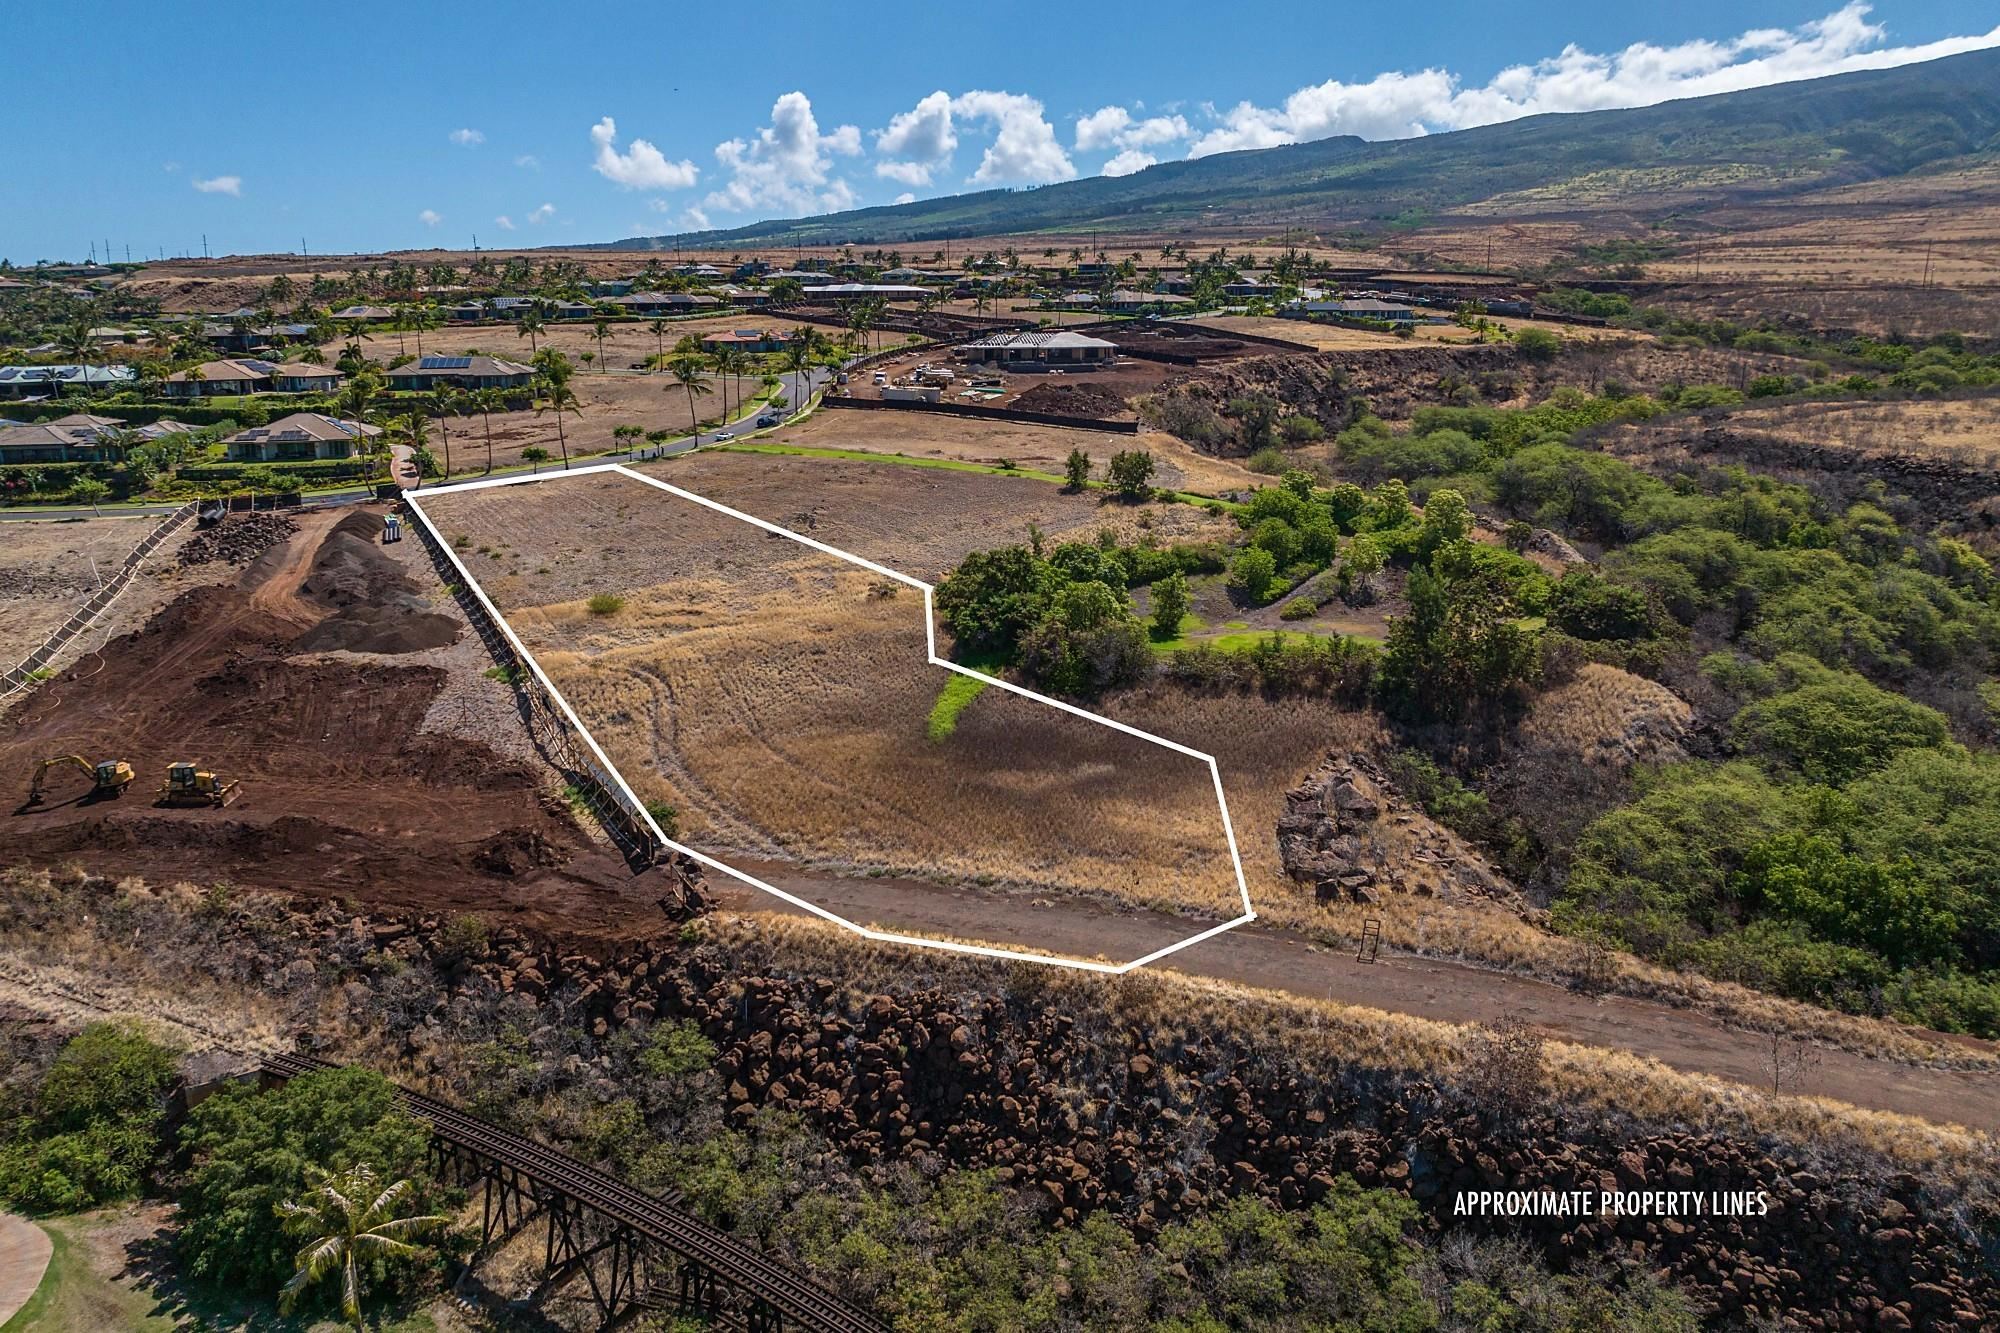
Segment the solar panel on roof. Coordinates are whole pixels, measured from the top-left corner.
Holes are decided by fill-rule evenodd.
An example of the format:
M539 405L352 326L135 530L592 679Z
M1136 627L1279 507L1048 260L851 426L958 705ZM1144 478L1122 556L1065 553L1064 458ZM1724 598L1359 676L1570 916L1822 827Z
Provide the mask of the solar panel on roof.
M464 370L471 368L472 357L443 357L424 357L419 364L419 369L431 371Z

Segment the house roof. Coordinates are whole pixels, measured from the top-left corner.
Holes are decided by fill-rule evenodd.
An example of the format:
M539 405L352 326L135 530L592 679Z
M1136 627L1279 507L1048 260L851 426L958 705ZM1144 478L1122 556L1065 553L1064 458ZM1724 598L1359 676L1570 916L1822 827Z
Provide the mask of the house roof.
M935 295L929 288L908 285L859 283L834 283L819 285L813 289L815 295L849 296L876 295L899 298L923 298Z
M1106 301L1111 304L1164 304L1168 305L1193 304L1190 298L1168 294L1134 291L1127 289L1120 289L1112 292Z
M65 416L47 422L31 424L0 422L0 446L15 447L57 446L67 448L95 445L105 434L128 429L141 440L156 440L171 435L187 433L191 428L181 423L165 418L144 426L134 427L122 420L79 413Z
M270 378L278 368L276 363L258 359L244 358L218 360L203 363L186 371L176 372L165 377L167 382L172 383L249 380Z
M781 335L765 330L749 329L747 330L730 330L704 335L702 341L712 343L759 343L777 338Z
M1046 349L1061 348L1079 349L1086 348L1116 349L1116 343L1069 331L1057 330L1053 331L1022 331L993 334L958 346L965 348L1007 348L1016 347Z
M1358 314L1362 315L1394 313L1415 314L1414 309L1408 305L1384 301L1373 298L1312 302L1305 305L1306 310L1316 312Z
M247 429L227 438L226 444L241 444L296 442L326 442L366 438L382 435L381 428L361 422L335 418L315 413L295 413L264 426Z
M274 367L271 373L274 378L317 379L340 379L341 373L333 368L301 362L280 364Z
M435 355L423 357L413 365L405 365L389 372L391 377L434 376L510 377L535 374L533 367L488 355L446 356Z
M120 365L114 366L65 364L40 366L0 366L0 385L15 384L95 384L128 383L137 379L133 367Z

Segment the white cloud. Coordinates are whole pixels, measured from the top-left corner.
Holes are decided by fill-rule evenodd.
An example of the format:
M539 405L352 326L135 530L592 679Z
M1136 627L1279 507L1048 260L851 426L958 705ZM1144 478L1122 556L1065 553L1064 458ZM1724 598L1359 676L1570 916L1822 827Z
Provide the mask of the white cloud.
M683 226L689 230L704 231L711 229L711 223L707 215L700 207L690 206L683 213Z
M1156 164L1158 159L1145 151L1137 149L1126 149L1106 161L1101 170L1101 174L1107 177L1118 177L1128 175Z
M835 178L819 196L820 206L830 212L840 212L855 206L857 196L847 181L841 178Z
M876 175L911 185L929 185L932 171L947 164L959 144L953 119L953 99L941 89L922 98L911 110L894 115L887 128L876 133L876 150L884 159L876 163Z
M480 130L469 128L461 128L451 132L449 136L450 141L456 145L468 147L477 146L485 142L485 136Z
M700 170L690 161L670 162L653 144L643 139L634 139L625 153L618 153L616 146L617 134L614 118L606 116L590 128L590 136L596 147L594 168L598 173L628 189L663 190L685 188L696 183Z
M195 179L192 183L194 189L204 193L225 194L235 197L241 197L242 177L235 175L220 175L211 178Z
M500 215L495 218L495 222L497 226L506 231L510 231L515 230L515 224L508 215Z
M556 212L555 205L546 202L530 212L527 216L527 220L532 224L539 224L553 218Z
M162 170L169 174L177 173L181 168L181 164L177 161L167 161L162 164Z
M435 227L443 221L442 215L431 209L426 208L419 213L418 220L427 226Z
M514 158L514 164L517 168L539 170L541 166L539 158L532 154L523 154Z
M1118 136L1117 143L1123 148L1143 148L1163 145L1188 138L1192 131L1186 120L1177 114L1149 118L1136 122Z
M1093 151L1110 146L1116 141L1118 134L1130 124L1130 114L1124 107L1114 105L1104 107L1078 120L1074 136L1074 146L1079 151Z
M1053 126L1044 118L1042 104L1032 97L1014 93L982 90L965 93L952 100L953 113L966 119L993 123L998 130L970 181L980 184L1041 183L1075 178L1077 170L1056 139Z
M1912 46L1885 47L1887 28L1869 20L1870 4L1855 0L1834 12L1791 29L1753 29L1724 40L1695 39L1666 48L1641 41L1612 54L1591 53L1573 45L1537 63L1506 68L1481 88L1462 88L1456 75L1443 69L1382 73L1365 83L1332 81L1296 90L1277 108L1243 102L1218 116L1222 123L1196 139L1189 156L1353 134L1366 139L1392 139L1495 123L1535 114L1641 106L1859 70L1887 68L2000 45L2000 29Z
M899 194L894 198L893 202L898 205L906 204L915 202L916 198L915 193L906 191Z
M822 135L807 95L795 90L779 97L773 105L770 125L759 130L754 140L730 139L715 146L716 159L730 172L729 184L705 197L704 206L740 212L756 208L775 208L801 213L827 207L826 199L852 199L852 191L844 181L828 181L833 154L852 156L862 151L859 128L844 124Z

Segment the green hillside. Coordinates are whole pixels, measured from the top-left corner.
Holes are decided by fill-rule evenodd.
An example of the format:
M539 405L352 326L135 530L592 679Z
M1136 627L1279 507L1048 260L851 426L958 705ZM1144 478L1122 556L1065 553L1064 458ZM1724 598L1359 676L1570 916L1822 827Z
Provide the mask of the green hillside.
M695 248L785 242L891 243L1010 232L1174 228L1213 212L1252 212L1261 221L1361 222L1446 210L1502 196L1526 206L1623 199L1635 204L1699 195L1755 196L1904 174L1949 160L2000 153L2000 51L1983 51L1890 70L1857 73L1627 110L1551 115L1417 139L1372 143L1349 137L1161 164L1122 178L1094 178L1029 189L988 191L800 219L766 221L731 229L613 242L605 248L649 248L668 242Z

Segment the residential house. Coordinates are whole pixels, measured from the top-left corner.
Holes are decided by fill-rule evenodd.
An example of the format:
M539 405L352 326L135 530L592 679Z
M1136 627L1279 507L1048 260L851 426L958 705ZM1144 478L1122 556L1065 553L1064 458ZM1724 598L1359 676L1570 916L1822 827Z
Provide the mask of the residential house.
M1419 316L1414 308L1371 298L1305 302L1284 313L1307 318L1316 315L1334 318L1360 319L1399 324L1414 324Z
M878 299L887 302L909 302L925 300L936 294L932 289L920 286L874 283L851 282L824 284L810 290L813 300L824 300L840 303L871 299Z
M1117 345L1106 340L1068 331L1035 330L994 334L954 347L954 355L970 364L1025 371L1070 368L1086 368L1110 364L1116 360Z
M724 275L722 270L711 265L697 263L680 265L674 272L684 277L695 278L705 280L720 280Z
M771 302L771 297L768 291L741 287L730 284L725 284L712 289L713 293L728 305L747 309L767 307Z
M163 392L168 397L194 397L249 394L267 391L272 387L272 375L278 365L270 361L245 358L212 361L165 377Z
M780 331L759 329L736 329L707 334L701 338L702 351L713 353L728 350L735 350L753 353L781 352L786 344L786 339Z
M388 371L387 383L391 390L431 391L443 384L463 389L517 389L532 386L536 373L531 366L487 355L426 356L413 363Z
M343 377L336 369L307 363L288 363L275 366L271 378L272 391L283 393L330 393L337 390Z
M39 366L0 365L0 398L35 399L58 395L64 392L100 392L129 387L136 383L137 373L131 366L64 364Z
M261 427L250 428L224 440L229 460L247 462L279 462L350 459L362 455L366 440L382 435L381 428L357 421L344 420L316 413L296 413Z
M1195 302L1190 298L1154 292L1140 292L1127 289L1120 289L1114 291L1101 302L1101 308L1117 313L1129 313L1154 310L1167 311L1192 307Z
M331 317L336 320L372 324L384 324L392 322L397 318L397 311L386 306L358 304L349 306L333 312Z
M692 293L647 291L630 293L613 299L608 303L628 315L643 316L659 316L689 313L706 308L719 307L722 303L717 297Z
M125 443L133 439L144 442L187 433L189 427L166 418L138 428L118 419L80 414L73 414L47 422L28 424L0 423L0 464L68 462L114 462L122 460Z
M785 280L792 280L807 288L823 286L836 281L832 274L816 270L801 268L795 268L769 272L764 275L767 284Z

